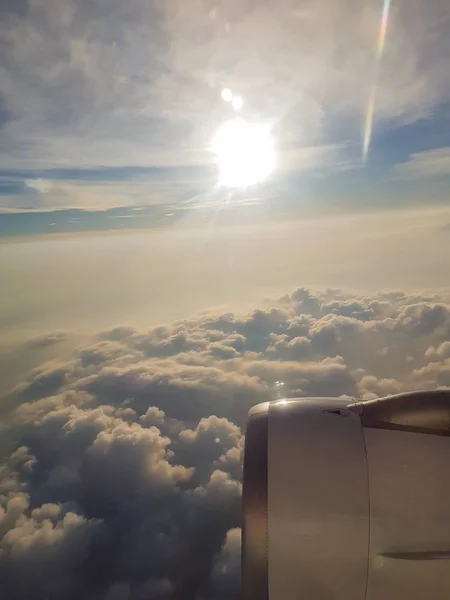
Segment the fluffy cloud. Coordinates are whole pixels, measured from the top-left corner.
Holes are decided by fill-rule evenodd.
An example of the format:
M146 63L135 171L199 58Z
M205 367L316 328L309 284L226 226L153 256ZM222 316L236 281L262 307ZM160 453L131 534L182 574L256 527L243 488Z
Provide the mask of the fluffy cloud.
M8 405L14 407L2 423L0 481L0 592L8 598L46 597L83 600L194 598L239 598L242 461L246 412L253 403L282 396L345 395L370 399L409 389L450 386L450 294L408 294L385 290L373 295L351 295L335 289L318 292L301 287L246 314L209 312L143 333L124 326L101 332L74 352L70 360L46 362L31 372L9 393ZM34 349L47 347L46 336L30 342ZM57 343L60 338L49 335L48 343Z
M2 539L0 549L0 567L2 590L6 597L27 597L45 593L51 597L76 597L76 593L82 591L78 584L77 571L83 564L103 526L101 522L94 519L86 519L78 514L64 510L59 504L44 504L38 508L31 509L29 499L24 495L17 495L6 502L6 507L0 514L0 528L2 532Z
M217 590L217 598L231 599L236 597L236 590L240 587L241 553L241 529L235 528L228 531L223 549L215 562L212 577L214 585Z

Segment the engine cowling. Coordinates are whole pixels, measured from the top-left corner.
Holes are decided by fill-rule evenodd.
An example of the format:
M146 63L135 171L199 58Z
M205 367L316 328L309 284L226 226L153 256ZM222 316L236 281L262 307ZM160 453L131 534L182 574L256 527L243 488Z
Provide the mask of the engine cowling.
M450 598L450 391L431 391L403 394L366 402L356 402L349 399L319 398L290 399L259 404L250 410L247 428L244 462L243 507L244 511L242 569L244 600L282 599L355 600L422 600L426 598L441 600Z

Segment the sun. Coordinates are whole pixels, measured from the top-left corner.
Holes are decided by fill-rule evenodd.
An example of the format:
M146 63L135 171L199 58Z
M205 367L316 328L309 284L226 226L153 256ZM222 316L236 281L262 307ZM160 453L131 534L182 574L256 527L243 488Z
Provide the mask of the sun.
M264 181L274 170L276 161L276 153L269 126L249 122L241 118L236 118L223 124L213 137L211 148L214 154L219 171L219 186L244 188Z

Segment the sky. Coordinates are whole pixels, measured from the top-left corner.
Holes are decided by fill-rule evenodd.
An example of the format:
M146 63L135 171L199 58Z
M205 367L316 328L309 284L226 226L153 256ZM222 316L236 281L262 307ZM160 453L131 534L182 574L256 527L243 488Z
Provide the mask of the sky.
M0 0L0 596L20 600L235 600L240 598L240 558L242 471L246 416L251 405L281 396L335 396L371 399L409 390L450 387L450 76L449 4L443 0L226 0Z
M122 227L177 220L187 212L222 207L227 193L216 189L216 173L210 145L214 133L233 112L220 93L226 88L243 97L242 118L270 125L277 149L277 169L266 182L235 197L235 203L263 198L277 214L279 197L294 212L311 204L317 209L394 205L410 202L433 204L447 201L450 163L449 103L450 85L447 66L450 55L448 4L443 0L358 1L340 0L331 4L325 0L242 2L133 0L125 5L117 0L2 0L0 34L2 57L0 76L0 209L3 213L0 235ZM35 212L68 209L86 212L49 215L42 221ZM149 216L143 221L131 210L143 207ZM115 216L128 215L126 224L111 222Z

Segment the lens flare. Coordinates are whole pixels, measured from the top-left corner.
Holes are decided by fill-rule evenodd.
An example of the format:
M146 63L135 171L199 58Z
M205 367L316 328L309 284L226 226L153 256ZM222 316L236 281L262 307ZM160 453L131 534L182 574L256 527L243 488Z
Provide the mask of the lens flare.
M388 23L391 0L384 0L382 15L376 50L375 60L374 77L369 96L364 128L363 145L363 160L365 161L367 157L371 139L373 126L373 121L376 101L376 97L378 78L381 61L384 50L386 38Z
M223 101L227 102L231 102L233 98L233 96L231 90L227 88L224 88L221 93L221 98L222 96Z

